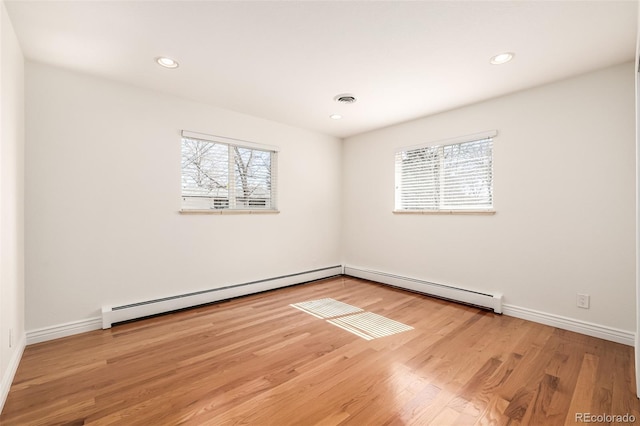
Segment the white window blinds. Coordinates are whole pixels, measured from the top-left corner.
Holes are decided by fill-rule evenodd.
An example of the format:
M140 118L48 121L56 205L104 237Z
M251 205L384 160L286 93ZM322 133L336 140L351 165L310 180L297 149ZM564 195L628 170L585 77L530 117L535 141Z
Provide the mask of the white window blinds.
M182 156L182 210L205 210L218 209L241 210L276 210L276 162L277 152L270 147L224 138L183 131L181 150Z
M398 150L395 158L396 184L395 211L448 211L491 210L493 206L493 139L498 133L493 131L447 141L439 145L411 147Z

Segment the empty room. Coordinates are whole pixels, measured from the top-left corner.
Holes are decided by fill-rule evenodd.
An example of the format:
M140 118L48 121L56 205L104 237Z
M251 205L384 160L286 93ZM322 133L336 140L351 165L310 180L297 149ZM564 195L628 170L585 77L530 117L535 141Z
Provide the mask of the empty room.
M638 1L34 1L0 0L0 425L497 425L632 424L640 421L638 255Z

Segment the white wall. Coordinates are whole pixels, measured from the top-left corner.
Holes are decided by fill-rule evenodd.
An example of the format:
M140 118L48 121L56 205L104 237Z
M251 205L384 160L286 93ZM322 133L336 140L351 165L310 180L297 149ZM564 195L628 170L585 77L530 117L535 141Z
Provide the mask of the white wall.
M27 61L26 78L27 147L26 192L27 331L97 317L103 305L118 305L332 266L340 263L339 235L340 215L341 143L338 139L253 117L114 82ZM279 214L249 215L206 215L180 214L180 133L183 129L279 146Z
M341 263L475 290L504 293L506 304L529 309L635 332L634 243L634 95L633 64L629 63L448 112L349 138L342 145L337 139L186 100L27 61L26 233L27 291L27 331L100 316L99 308L325 267ZM393 215L393 154L396 147L458 136L491 129L500 131L495 141L495 216ZM182 215L177 212L180 204L179 129L185 129L280 146L279 170L281 215ZM576 308L577 292L591 294L591 310Z
M628 63L440 114L346 139L343 146L343 230L344 264L477 290L503 293L507 304L628 331L635 331L635 229L634 64ZM394 215L394 148L469 134L497 128L499 135L494 142L495 215ZM577 292L591 294L591 309L576 308Z
M0 0L0 198L0 378L0 411L3 405L25 344L24 307L24 221L23 217L24 193L24 59L4 4ZM11 329L11 343L9 334Z
M638 8L637 15L637 20L638 24L637 28L635 62L634 60L635 79L635 113L636 169L636 259L636 329L635 342L634 346L635 350L636 394L640 399L640 332L640 293L640 202L639 198L640 190L640 73L640 8Z

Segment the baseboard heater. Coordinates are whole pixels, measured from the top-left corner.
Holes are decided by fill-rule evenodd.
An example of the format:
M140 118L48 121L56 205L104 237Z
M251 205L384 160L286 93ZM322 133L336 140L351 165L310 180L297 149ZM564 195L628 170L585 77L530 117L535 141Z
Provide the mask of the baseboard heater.
M492 310L496 313L502 313L502 295L485 293L430 282L386 273L344 266L344 274L353 277L365 279L416 292Z
M246 295L322 279L343 274L343 266L332 266L324 268L261 280L173 296L118 306L106 306L102 308L102 328L106 329L117 323L197 306Z

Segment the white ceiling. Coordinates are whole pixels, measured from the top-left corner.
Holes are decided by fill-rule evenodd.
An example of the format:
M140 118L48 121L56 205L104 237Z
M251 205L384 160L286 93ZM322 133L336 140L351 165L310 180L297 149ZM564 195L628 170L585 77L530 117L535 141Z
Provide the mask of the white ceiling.
M465 105L633 59L635 54L637 1L278 1L26 1L4 0L25 56L29 59L169 93L221 107L336 136L343 137ZM505 50L517 53L513 62L499 66L491 65L488 58ZM158 67L153 58L164 55L180 61L180 68L171 70ZM359 97L356 104L342 105L333 101L335 95L347 92ZM330 120L332 112L344 115L343 120Z

